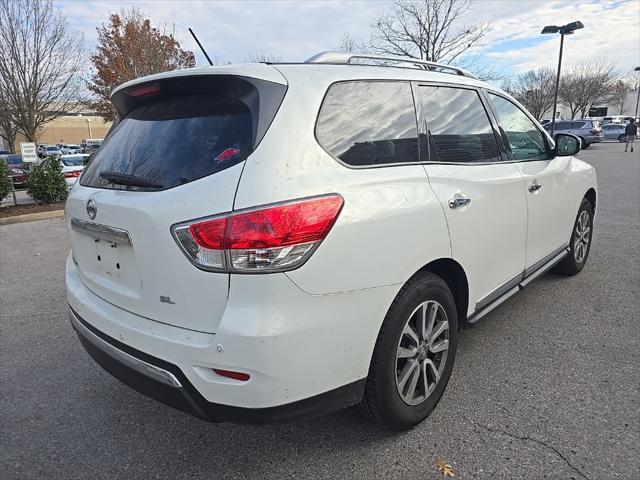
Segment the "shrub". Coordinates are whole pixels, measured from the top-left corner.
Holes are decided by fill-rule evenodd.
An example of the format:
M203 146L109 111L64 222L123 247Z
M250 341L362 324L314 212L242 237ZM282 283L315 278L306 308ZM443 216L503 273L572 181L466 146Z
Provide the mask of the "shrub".
M4 199L12 190L12 181L10 177L10 172L6 164L0 159L0 200Z
M67 186L63 175L61 162L54 156L49 156L39 164L33 167L28 176L27 187L27 192L36 202L49 203L53 203L65 200L67 196Z

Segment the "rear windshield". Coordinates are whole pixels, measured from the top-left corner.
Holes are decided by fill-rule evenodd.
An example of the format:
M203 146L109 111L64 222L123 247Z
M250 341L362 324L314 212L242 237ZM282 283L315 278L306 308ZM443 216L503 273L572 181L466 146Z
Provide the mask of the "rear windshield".
M212 174L247 157L252 148L253 131L252 114L244 103L235 99L204 94L177 97L173 96L148 103L134 109L125 116L100 147L81 178L81 185L105 188L140 190L149 190L148 186L124 185L112 183L99 175L106 172L114 172L127 175L156 185L152 190L166 189L187 183Z

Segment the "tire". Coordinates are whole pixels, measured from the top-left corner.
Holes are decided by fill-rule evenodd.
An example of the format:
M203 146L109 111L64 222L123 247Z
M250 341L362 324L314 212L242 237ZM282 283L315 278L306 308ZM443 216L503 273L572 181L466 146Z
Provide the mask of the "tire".
M626 141L626 135L621 135L618 137L618 141L621 143L625 143Z
M377 339L365 388L365 394L359 409L365 416L387 429L400 431L409 429L424 420L434 409L446 388L454 362L458 337L458 317L453 295L445 282L439 277L429 272L423 272L416 275L403 287L394 300L385 318ZM425 316L427 328L419 329L423 310L429 314ZM432 338L424 334L431 322ZM447 342L445 351L431 352L443 348L445 337ZM411 328L416 337L407 333L405 327ZM396 357L401 350L407 358ZM409 352L415 349L415 353L412 357ZM416 370L418 379L413 382ZM415 391L410 394L412 384ZM431 314L435 311L435 319Z
M580 272L584 267L587 261L592 243L593 223L593 210L589 201L584 198L579 209L571 236L569 254L553 269L558 273L571 276ZM585 212L588 217L586 224L588 228L587 233L580 233L580 231L584 232L584 222L580 222Z
M581 137L580 136L581 143L582 141L582 145L581 149L587 149L590 145L590 144L586 142L585 138Z

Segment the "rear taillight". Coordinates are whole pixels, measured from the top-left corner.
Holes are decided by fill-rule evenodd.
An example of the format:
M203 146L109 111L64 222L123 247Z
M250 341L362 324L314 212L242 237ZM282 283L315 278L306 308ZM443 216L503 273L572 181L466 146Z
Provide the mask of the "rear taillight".
M173 235L185 254L195 265L204 270L228 272L271 272L295 269L304 263L330 231L342 208L343 200L340 195L329 195L272 206L236 212L229 214L180 224L172 227Z
M75 178L80 177L81 173L81 171L73 171L69 172L64 172L63 174L65 178Z

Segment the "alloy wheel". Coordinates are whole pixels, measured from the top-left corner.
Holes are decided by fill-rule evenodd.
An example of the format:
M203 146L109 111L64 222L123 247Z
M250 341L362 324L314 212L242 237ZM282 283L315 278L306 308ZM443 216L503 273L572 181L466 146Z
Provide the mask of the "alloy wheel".
M587 254L591 233L589 213L584 209L580 214L577 221L574 238L574 256L577 264L581 264Z
M429 300L421 304L409 315L399 340L396 356L396 385L398 393L404 402L410 405L417 405L425 401L433 391L441 378L446 363L449 347L449 323L445 310L437 301Z

